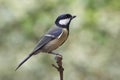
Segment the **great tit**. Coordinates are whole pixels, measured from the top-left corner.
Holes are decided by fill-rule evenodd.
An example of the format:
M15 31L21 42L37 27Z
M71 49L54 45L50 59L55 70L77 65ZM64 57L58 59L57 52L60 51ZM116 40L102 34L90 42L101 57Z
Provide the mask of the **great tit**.
M53 52L53 51L63 44L67 39L69 34L69 27L71 20L75 18L77 16L73 16L70 14L63 14L59 16L58 16L55 22L55 26L51 28L48 32L44 34L36 46L30 54L21 62L15 70L16 70L24 63L32 56L37 54L41 52L43 52L57 55L57 53Z

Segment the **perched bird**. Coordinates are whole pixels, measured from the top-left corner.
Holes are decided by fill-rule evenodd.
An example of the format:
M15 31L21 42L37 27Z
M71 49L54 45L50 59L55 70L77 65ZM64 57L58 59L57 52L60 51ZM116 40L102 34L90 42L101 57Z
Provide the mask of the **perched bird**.
M67 39L69 34L69 26L72 19L76 17L77 16L73 16L70 14L63 14L59 16L58 16L55 22L55 26L49 30L46 34L44 34L36 46L30 54L20 63L16 69L16 70L24 63L32 56L37 54L41 52L43 52L57 55L58 54L52 51L56 49L63 44Z

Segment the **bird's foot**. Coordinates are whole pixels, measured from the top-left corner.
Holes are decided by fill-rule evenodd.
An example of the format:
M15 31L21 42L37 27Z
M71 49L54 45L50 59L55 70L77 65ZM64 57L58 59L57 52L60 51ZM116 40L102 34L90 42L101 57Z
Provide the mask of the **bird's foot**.
M49 54L51 54L56 55L55 60L56 58L57 57L61 57L62 59L62 55L58 53L54 52L49 52Z
M62 56L61 54L54 52L47 52L50 54Z

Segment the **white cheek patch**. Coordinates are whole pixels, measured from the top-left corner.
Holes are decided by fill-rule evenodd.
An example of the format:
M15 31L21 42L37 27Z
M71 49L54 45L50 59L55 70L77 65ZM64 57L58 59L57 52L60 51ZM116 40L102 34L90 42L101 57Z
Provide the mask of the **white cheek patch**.
M68 19L63 19L59 21L59 24L63 25L67 25L69 23L70 19L71 18L66 18Z

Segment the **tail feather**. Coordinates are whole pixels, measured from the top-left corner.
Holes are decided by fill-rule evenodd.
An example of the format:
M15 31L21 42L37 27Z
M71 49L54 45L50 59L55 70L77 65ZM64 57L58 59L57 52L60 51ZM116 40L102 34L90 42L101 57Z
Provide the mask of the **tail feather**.
M19 69L22 65L24 63L34 54L31 54L23 60L17 67L15 70L15 71Z

